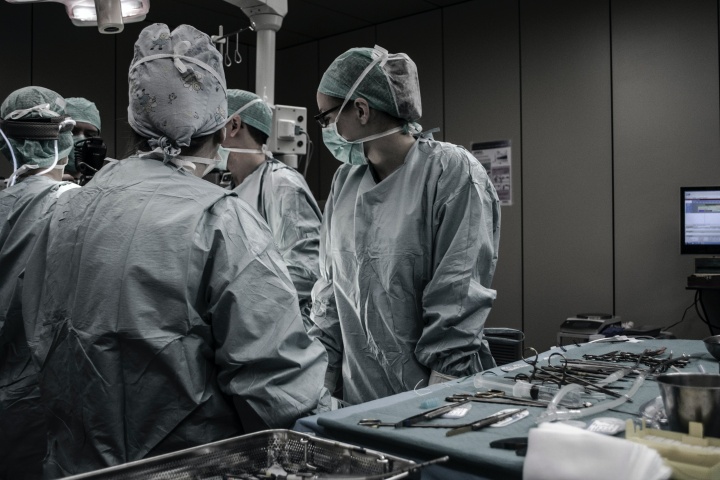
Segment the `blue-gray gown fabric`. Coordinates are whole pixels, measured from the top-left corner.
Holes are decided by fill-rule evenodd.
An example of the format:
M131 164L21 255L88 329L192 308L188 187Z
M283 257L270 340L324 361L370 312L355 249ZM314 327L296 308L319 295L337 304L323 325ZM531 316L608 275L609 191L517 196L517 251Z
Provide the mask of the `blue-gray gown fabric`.
M44 415L41 407L38 383L38 370L32 360L25 336L21 308L22 274L43 223L47 221L61 191L68 186L68 182L58 182L44 176L29 176L18 183L0 192L0 479L21 479L42 478L42 462L46 448L46 435Z
M44 406L48 411L48 453L44 475L51 477L83 472L223 439L258 429L291 427L298 417L313 412L321 395L327 358L322 345L308 337L301 319L293 286L265 223L251 207L230 192L158 160L131 158L104 167L84 188L61 195L38 247L27 267L23 303L26 333L34 358L41 367L40 388ZM36 280L27 288L29 277Z
M311 291L319 276L318 256L319 252L319 240L322 215L319 208L302 175L290 167L274 159L269 159L258 167L234 190L239 197L254 207L268 223L276 244L285 262L298 295L299 304L306 330L310 328Z
M497 261L500 227L500 213L498 197L483 167L468 151L452 144L421 138L411 148L403 165L377 184L368 165L354 166L344 165L336 172L323 219L320 247L320 279L313 289L312 336L321 338L329 354L329 366L326 378L327 388L333 392L342 371L343 400L356 404L425 386L432 370L452 376L466 376L495 365L483 335L483 327L496 295L490 287Z

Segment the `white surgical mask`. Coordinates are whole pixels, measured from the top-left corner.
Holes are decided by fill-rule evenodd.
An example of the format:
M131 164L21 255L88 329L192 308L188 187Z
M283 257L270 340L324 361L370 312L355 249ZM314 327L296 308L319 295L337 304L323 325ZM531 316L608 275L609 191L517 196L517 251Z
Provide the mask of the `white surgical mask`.
M267 148L264 144L261 149L246 149L226 147L220 146L218 150L218 154L220 161L217 168L221 170L228 170L227 165L228 160L230 152L239 153L260 154L264 154L269 158L273 158L272 153Z
M402 131L404 127L398 127L376 134L353 141L349 141L340 135L337 129L337 116L335 120L331 125L322 129L323 142L337 160L352 165L362 165L367 163L364 151L364 142L368 142L388 135Z

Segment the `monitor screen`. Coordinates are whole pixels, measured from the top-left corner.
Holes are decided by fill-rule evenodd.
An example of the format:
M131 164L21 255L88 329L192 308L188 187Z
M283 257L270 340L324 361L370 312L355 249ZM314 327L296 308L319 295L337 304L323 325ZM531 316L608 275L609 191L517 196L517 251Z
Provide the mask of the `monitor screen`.
M720 186L715 187L681 187L681 254L697 254L720 255Z

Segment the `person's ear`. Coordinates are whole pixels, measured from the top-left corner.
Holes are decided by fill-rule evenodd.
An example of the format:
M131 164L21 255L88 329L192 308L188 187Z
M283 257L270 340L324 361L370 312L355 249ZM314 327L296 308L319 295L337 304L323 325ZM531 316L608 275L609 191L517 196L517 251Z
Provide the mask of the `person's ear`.
M369 121L370 117L370 108L368 102L363 98L357 98L354 102L355 111L358 119L362 125L366 125Z
M228 123L229 127L228 136L231 137L235 137L239 134L242 127L242 122L238 115L233 115Z

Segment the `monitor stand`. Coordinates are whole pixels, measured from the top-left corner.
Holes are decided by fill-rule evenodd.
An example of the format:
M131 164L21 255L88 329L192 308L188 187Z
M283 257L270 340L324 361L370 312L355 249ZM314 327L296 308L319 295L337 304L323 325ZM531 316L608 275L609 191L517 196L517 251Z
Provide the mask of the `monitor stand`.
M695 274L720 274L720 258L716 257L699 257L695 259Z
M720 331L720 285L714 284L714 278L720 278L720 275L714 274L696 274L688 277L688 284L686 288L698 291L698 301L700 309L712 335L717 335Z

